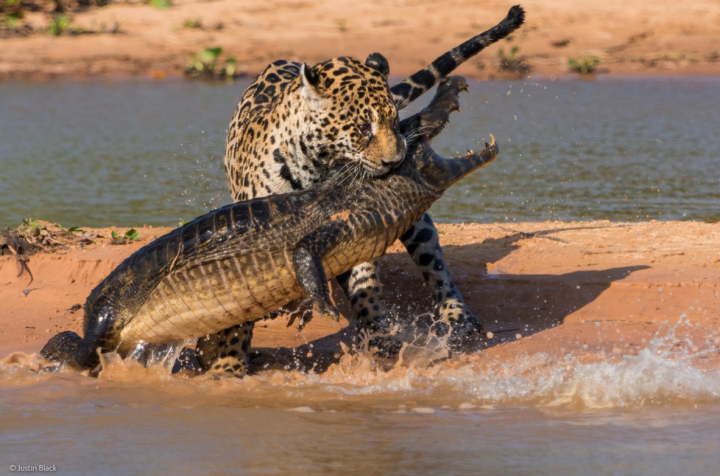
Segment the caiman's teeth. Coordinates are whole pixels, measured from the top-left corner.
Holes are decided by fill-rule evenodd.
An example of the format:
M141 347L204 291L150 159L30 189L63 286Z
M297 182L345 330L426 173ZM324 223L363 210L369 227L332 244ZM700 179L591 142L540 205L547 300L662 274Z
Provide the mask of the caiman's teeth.
M492 134L490 134L491 139L491 143L490 145L494 146L495 144L495 140Z
M463 112L459 106L458 105L457 111L462 114L462 112Z
M474 151L470 149L467 149L468 156L469 155L474 154Z

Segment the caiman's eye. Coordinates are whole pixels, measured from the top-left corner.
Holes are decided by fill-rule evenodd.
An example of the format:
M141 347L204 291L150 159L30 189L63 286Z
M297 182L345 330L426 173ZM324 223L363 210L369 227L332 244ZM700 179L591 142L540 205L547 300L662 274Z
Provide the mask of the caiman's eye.
M393 123L393 130L397 133L399 133L399 118L400 117L396 116Z
M372 129L370 124L368 123L364 123L357 126L360 132L364 137L369 138L372 136Z

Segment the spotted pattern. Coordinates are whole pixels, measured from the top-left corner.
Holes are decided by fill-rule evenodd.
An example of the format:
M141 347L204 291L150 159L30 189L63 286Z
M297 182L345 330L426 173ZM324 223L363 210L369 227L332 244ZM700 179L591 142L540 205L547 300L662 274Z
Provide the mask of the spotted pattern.
M249 352L253 331L253 323L250 322L227 329L216 334L209 335L198 340L196 347L198 362L202 370L211 374L223 374L237 376L244 376L247 372L249 361Z
M306 189L320 184L334 165L341 160L363 165L358 171L380 176L399 164L405 154L405 143L398 130L399 118L386 78L381 71L350 58L341 57L321 63L310 68L302 64L280 60L269 66L246 90L230 124L226 147L225 170L232 196L235 201Z

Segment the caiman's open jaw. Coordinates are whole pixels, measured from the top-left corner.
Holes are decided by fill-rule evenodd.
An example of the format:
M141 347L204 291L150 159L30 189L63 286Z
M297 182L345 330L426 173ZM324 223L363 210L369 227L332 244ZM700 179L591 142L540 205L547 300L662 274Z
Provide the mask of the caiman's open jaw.
M401 129L404 125L407 130L403 133L409 146L419 139L427 140L427 145L431 144L432 139L441 133L449 122L450 114L455 111L461 112L458 96L460 92L469 91L468 85L464 78L457 76L451 76L440 82L435 96L427 107L417 114L408 118L401 123Z
M469 88L467 83L464 78L455 76L455 77L448 78L441 83L438 87L439 89L447 83L452 83L448 87L450 88L455 87L458 91L450 96L452 101L447 108L447 116L441 120L439 125L435 126L434 130L430 131L427 135L428 145L432 145L432 140L441 133L449 122L451 113L457 111L462 113L459 103L458 96L460 92L469 92Z

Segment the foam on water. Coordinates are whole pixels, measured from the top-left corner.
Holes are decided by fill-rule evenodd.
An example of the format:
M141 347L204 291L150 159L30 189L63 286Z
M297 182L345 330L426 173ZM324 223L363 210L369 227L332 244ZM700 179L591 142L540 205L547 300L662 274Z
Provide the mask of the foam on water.
M126 362L115 356L106 356L106 367L95 380L66 370L56 374L38 373L39 361L36 355L14 354L0 362L0 386L11 387L53 384L56 396L79 389L93 387L108 390L108 395L128 393L130 401L143 395L153 402L174 402L190 406L209 405L324 410L341 410L346 407L393 411L401 408L421 413L442 408L460 410L483 409L490 405L527 406L550 410L575 411L614 408L632 408L650 405L687 405L716 402L720 396L720 370L700 368L700 357L716 350L678 351L677 327L684 324L680 321L663 336L654 338L637 356L624 356L577 353L555 358L546 353L521 354L508 361L493 361L481 353L461 355L428 365L417 348L413 349L416 363L401 362L386 371L372 357L345 352L338 362L322 373L281 370L260 371L242 380L231 379L215 380L183 373L171 375L164 361L146 368L133 360ZM428 355L437 355L437 345L428 347ZM685 348L693 347L686 337Z

